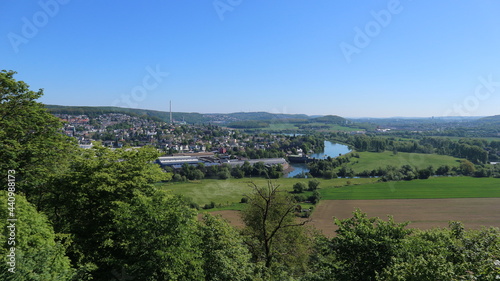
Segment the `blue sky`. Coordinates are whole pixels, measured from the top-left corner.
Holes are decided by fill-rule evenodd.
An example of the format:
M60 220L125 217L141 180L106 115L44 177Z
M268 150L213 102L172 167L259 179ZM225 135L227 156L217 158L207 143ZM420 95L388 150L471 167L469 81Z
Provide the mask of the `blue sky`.
M73 105L119 106L159 110L167 110L171 99L174 111L212 113L260 111L317 115L335 114L346 117L439 116L483 116L500 115L500 1L427 1L407 0L371 1L281 0L221 0L107 1L51 0L29 1L3 0L0 4L0 68L18 71L17 79L26 81L34 89L43 88L45 93L41 101L48 104Z

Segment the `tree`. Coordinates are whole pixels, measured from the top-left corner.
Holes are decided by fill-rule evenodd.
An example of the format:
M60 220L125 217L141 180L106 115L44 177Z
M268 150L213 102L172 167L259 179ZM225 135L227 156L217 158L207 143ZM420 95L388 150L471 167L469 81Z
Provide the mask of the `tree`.
M258 262L263 262L265 268L269 269L272 267L279 268L283 265L293 271L298 271L303 270L307 259L307 252L309 243L303 227L308 221L296 222L294 214L297 204L287 192L283 192L279 190L279 186L269 180L266 187L259 187L253 183L251 186L254 190L253 194L249 196L249 202L245 210L242 211L242 218L246 226L243 231L247 238L246 242L250 247L254 260Z
M335 224L339 227L337 231L337 236L331 239L331 249L333 254L338 260L338 267L333 269L340 280L375 280L376 273L380 272L390 264L392 257L398 254L402 249L404 240L412 231L405 228L408 223L396 224L390 216L388 221L384 221L378 218L369 218L358 209L353 213L353 217L342 220L335 219Z
M111 213L113 219L110 227L113 231L101 245L99 269L94 275L100 280L113 280L113 271L122 271L133 280L205 280L202 267L203 263L200 237L197 233L196 211L188 207L186 203L182 198L160 191L154 192L150 197L137 191L134 197L127 202L121 201L111 203L114 207Z
M191 180L200 180L204 178L204 173L200 170L196 169L191 172L191 178L192 176Z
M379 274L378 280L430 280L495 280L500 277L500 262L498 258L500 251L500 235L499 230L494 228L466 231L460 222L451 222L448 229L434 229L423 231L417 231L412 235L407 237L404 249L399 255L394 257L392 263Z
M113 213L116 206L113 202L122 202L127 203L135 198L137 191L148 196L154 193L153 183L171 178L171 174L165 173L157 164L152 163L158 156L157 150L151 147L145 147L138 149L120 149L112 150L102 147L97 147L83 151L73 159L68 172L61 176L52 178L49 182L51 187L50 192L41 199L41 207L51 220L57 233L71 233L74 242L69 249L68 255L77 266L92 265L102 266L106 257L114 255L114 248L109 246L114 232Z
M245 176L245 172L243 170L240 166L236 166L231 169L231 176L233 176L235 178L243 178Z
M308 185L308 190L310 191L314 191L319 188L318 187L320 183L317 179L312 179L314 180L309 180Z
M253 267L251 261L251 254L245 246L243 242L243 237L226 221L221 218L207 214L203 216L202 221L199 225L199 235L201 239L201 246L204 274L205 272L205 280L229 281L252 280L252 271Z
M319 190L314 190L312 196L309 197L309 201L310 201L314 204L320 203L319 202L321 198L321 196L319 192L317 191Z
M473 175L474 171L475 173L475 168L474 164L469 161L465 159L466 160L461 160L460 167L459 165L460 170L463 175Z
M295 193L300 193L304 192L304 191L306 188L306 184L302 182L298 182L293 185L294 194Z
M229 168L225 167L222 167L218 173L218 175L217 173L219 179L225 179L223 180L230 178L231 176L231 174Z
M35 101L43 95L42 89L36 92L29 90L29 86L24 81L17 81L13 78L16 72L1 70L0 76L0 171L16 170L16 183L19 191L24 192L29 202L37 204L34 195L38 197L46 192L46 184L49 175L59 174L64 171L74 152L77 148L75 140L62 134L62 124L59 119L46 111L43 104ZM6 184L5 178L2 178L1 183Z
M2 223L3 231L0 232L0 241L2 241L2 246L0 250L3 262L0 266L0 280L28 281L33 280L71 280L75 272L71 267L69 258L65 254L67 245L58 238L46 217L46 216L36 211L35 207L26 200L24 196L20 194L10 195L5 191L0 191L0 219ZM10 256L12 252L15 254L15 269L13 273L9 271ZM11 207L17 221L6 221L12 218L7 211ZM15 201L8 200L8 197L14 197ZM8 202L15 202L15 205L9 205ZM15 250L11 251L12 246Z

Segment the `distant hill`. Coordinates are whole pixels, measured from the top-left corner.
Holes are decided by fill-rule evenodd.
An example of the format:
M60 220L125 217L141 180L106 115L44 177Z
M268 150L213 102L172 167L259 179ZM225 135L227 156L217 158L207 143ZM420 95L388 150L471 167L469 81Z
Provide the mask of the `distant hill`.
M310 122L314 122L330 124L335 124L344 125L350 122L350 121L342 117L335 115L326 115L328 116L323 116L310 119Z
M230 113L225 115L227 115L242 121L251 120L259 121L263 120L284 119L309 119L310 117L304 114L287 114L262 112L239 112L235 113Z
M254 121L279 123L281 120L289 122L298 121L306 122L314 119L304 114L277 114L265 112L242 112L223 114L208 114L194 113L172 112L173 119L177 121L184 121L187 123L214 123L225 124L244 121ZM165 111L161 111L141 109L115 107L87 106L72 106L46 105L47 110L54 114L61 114L84 115L95 116L108 113L119 113L156 119L161 121L168 122L170 118L170 113Z
M477 121L484 124L485 123L496 124L500 123L500 115L496 115L494 116L484 117L478 120Z
M78 106L68 106L50 105L46 105L47 110L54 114L64 114L81 115L96 116L101 114L112 113L118 113L125 114L147 118L152 118L161 121L168 122L170 117L170 113L168 112L140 109L128 108L114 107L110 107ZM173 119L177 121L184 121L188 123L201 123L205 121L203 115L199 113L188 113L172 112Z

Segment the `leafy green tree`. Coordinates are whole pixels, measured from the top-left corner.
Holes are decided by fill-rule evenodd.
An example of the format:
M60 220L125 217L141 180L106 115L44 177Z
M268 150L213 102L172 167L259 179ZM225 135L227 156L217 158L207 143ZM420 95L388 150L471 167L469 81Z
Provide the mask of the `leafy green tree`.
M314 190L312 196L309 197L309 201L310 201L314 204L320 203L319 202L321 198L321 196L318 190Z
M217 173L219 179L223 179L223 180L227 179L231 177L231 173L229 169L230 168L224 167L222 167L218 173L218 175Z
M28 202L22 194L14 194L15 201L8 201L8 192L4 191L0 191L0 220L2 223L2 230L0 233L2 263L0 267L0 280L28 281L35 280L71 280L75 273L74 269L71 268L69 258L65 255L66 245L55 233L45 215L38 212L33 205ZM6 220L12 218L9 213L11 210L14 214L17 221L8 221ZM9 264L12 254L12 252L15 254L15 264ZM10 272L11 265L15 267L14 272ZM15 205L9 205L8 202L15 202ZM7 211L9 207L14 209ZM11 248L16 248L12 251Z
M191 170L190 176L191 176L190 180L200 180L204 178L204 173L200 170L196 169L192 171Z
M245 172L243 170L240 166L236 166L231 169L231 176L233 176L235 178L243 178L245 176Z
M306 188L306 184L302 182L298 182L293 185L293 189L294 193L303 193Z
M196 211L188 207L185 201L180 198L161 191L157 191L149 196L136 192L135 196L127 202L119 201L112 203L115 207L111 212L113 231L100 247L108 249L101 253L101 259L98 270L95 274L99 280L112 280L115 272L122 272L132 280L205 280L202 267L203 263L200 247L201 241L197 231ZM106 252L110 256L105 256Z
M391 264L392 257L398 255L403 248L404 240L412 231L405 228L408 223L396 224L390 216L388 222L377 218L369 218L358 209L353 213L353 217L342 220L336 219L335 223L338 227L337 236L331 239L331 250L337 261L337 267L333 270L336 276L341 280L375 280L376 274Z
M245 210L242 211L242 218L246 226L243 231L247 238L246 242L249 246L254 259L258 263L262 263L266 269L276 273L281 272L285 269L293 274L304 271L305 269L310 244L303 226L308 221L296 222L294 213L297 205L295 201L287 192L283 192L279 190L279 186L269 181L266 187L259 187L254 184L252 186L254 193L249 196L249 202Z
M199 233L201 240L202 257L203 261L203 267L205 275L205 280L235 281L252 280L253 270L250 253L244 244L243 238L236 229L235 229L226 221L218 217L207 214L202 217L202 222L199 227Z
M500 262L498 258L500 250L500 234L498 229L492 228L486 228L479 230L472 230L466 231L462 224L458 222L451 222L449 229L434 229L423 231L417 231L406 239L404 249L398 256L394 257L390 266L384 269L378 277L378 280L468 280L497 280L500 276Z
M42 198L41 205L43 210L53 222L56 233L70 233L73 237L74 242L71 246L68 254L75 265L80 266L102 265L104 257L114 256L114 248L109 246L108 242L115 231L113 221L114 202L128 202L136 197L136 191L147 195L154 194L153 183L171 178L171 174L165 173L157 164L152 163L158 156L157 150L150 147L144 147L140 149L122 149L112 150L102 147L96 147L92 149L85 150L73 160L67 173L50 180L51 192Z
M50 175L60 174L65 168L77 147L74 139L62 135L62 123L45 109L43 104L35 101L43 95L43 89L36 92L30 90L26 82L14 80L14 76L17 72L1 70L0 76L0 171L15 170L17 175L16 181L18 190L23 192L27 197L28 201L35 203L46 191L46 183ZM6 184L3 177L1 183Z
M309 180L308 185L308 190L310 191L314 191L319 188L318 187L320 183L317 179L311 179L313 180Z
M462 174L465 175L473 175L475 171L475 167L473 163L472 163L468 160L462 160L459 167Z

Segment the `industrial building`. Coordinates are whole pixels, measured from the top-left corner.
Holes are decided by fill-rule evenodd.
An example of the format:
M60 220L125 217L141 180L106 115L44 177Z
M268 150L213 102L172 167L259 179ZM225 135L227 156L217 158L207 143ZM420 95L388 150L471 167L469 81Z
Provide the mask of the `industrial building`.
M247 160L229 159L222 159L215 161L208 161L209 157L188 156L182 155L184 156L169 156L159 157L156 162L162 166L167 166L172 167L175 169L181 168L183 164L198 165L199 163L203 163L207 166L216 165L228 164L232 167L238 166L242 166L246 161L253 165L259 162L263 162L265 166L271 166L281 164L284 169L288 168L288 162L283 158L274 158L252 159Z

